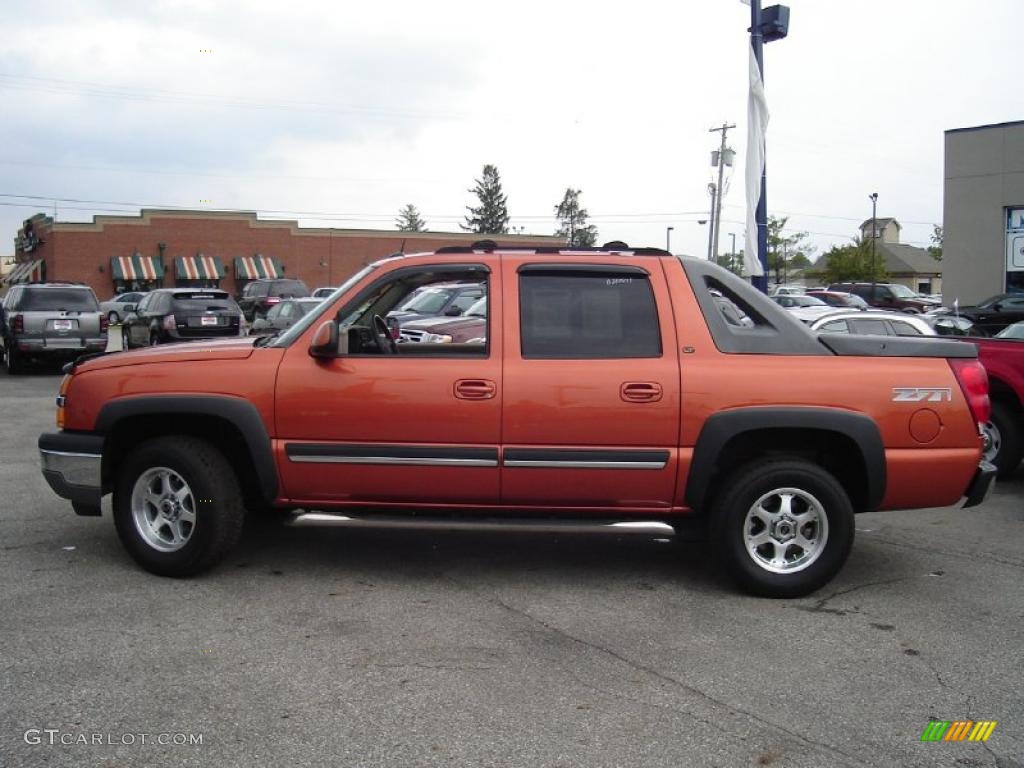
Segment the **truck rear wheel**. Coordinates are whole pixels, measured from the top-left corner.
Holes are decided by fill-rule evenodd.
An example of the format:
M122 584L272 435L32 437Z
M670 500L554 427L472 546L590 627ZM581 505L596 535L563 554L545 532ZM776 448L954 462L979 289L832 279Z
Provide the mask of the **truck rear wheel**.
M4 361L6 371L8 375L14 375L22 372L23 364L17 349L10 343L5 349Z
M141 566L158 575L179 577L195 575L215 565L232 549L241 535L245 513L238 481L230 465L219 450L204 440L186 436L172 436L147 440L130 453L117 475L113 503L113 514L117 532L126 549Z
M984 458L997 467L997 477L1004 478L1013 473L1021 462L1023 450L1021 428L1022 417L1006 404L999 401L993 401L991 407L991 415L989 420L983 427L985 442Z
M718 558L730 576L744 589L756 595L777 598L799 597L815 591L831 580L847 560L854 538L854 522L852 506L844 489L831 474L811 462L794 459L751 463L724 480L725 490L714 503L712 513L712 537Z

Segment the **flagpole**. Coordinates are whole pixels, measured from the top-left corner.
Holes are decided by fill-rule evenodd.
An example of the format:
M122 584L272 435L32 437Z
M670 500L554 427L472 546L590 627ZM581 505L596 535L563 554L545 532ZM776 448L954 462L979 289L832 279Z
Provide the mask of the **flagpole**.
M762 167L760 195L756 209L755 218L757 229L757 251L758 259L761 265L762 275L751 277L752 284L759 290L767 294L768 282L768 250L766 160ZM764 76L763 53L763 37L761 13L761 0L750 0L751 14L750 41L757 66L763 84Z

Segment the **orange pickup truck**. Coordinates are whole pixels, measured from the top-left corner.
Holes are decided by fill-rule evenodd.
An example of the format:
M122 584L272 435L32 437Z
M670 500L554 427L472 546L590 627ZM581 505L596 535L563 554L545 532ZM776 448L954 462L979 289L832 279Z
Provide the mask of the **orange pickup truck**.
M275 337L185 343L82 359L68 367L57 398L57 431L39 437L43 475L80 515L99 515L102 496L111 493L115 527L125 547L142 566L160 575L187 576L212 567L237 543L247 510L278 510L297 523L456 519L499 524L661 522L686 533L696 527L711 538L719 560L742 587L757 594L788 598L818 589L839 571L853 545L855 512L980 503L992 485L995 469L983 460L979 424L989 421L988 381L973 346L952 340L815 335L747 283L704 261L611 243L603 249L504 248L486 240L468 247L386 258L361 270L291 328ZM397 344L383 318L418 287L452 281L484 283L489 301L485 336L463 344Z

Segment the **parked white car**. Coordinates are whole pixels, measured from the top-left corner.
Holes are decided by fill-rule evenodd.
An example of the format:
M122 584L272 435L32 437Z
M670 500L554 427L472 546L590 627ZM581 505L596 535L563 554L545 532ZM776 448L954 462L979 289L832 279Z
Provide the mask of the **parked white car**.
M820 317L835 312L836 308L829 305L820 299L804 295L786 295L782 294L770 297L777 303L803 322L809 324Z
M823 333L844 333L864 335L907 336L934 336L938 335L930 323L921 317L902 312L858 311L846 311L840 310L819 318L810 324L810 330Z

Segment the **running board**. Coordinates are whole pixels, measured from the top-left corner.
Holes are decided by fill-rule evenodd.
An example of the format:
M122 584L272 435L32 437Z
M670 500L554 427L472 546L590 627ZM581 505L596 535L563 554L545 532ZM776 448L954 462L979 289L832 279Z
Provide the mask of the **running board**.
M672 525L659 521L585 520L542 520L527 518L484 518L480 519L447 517L387 516L372 515L364 516L344 515L319 512L309 512L296 515L287 520L287 524L294 527L336 527L382 529L476 531L514 530L521 532L584 534L589 533L610 533L620 535L638 535L662 537L675 535Z

